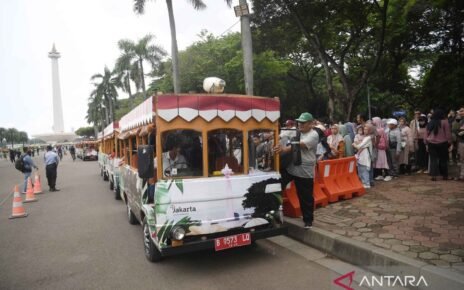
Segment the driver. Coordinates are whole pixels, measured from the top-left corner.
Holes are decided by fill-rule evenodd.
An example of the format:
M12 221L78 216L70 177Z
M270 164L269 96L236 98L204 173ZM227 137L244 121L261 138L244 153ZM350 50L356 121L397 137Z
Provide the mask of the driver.
M188 168L187 162L185 157L180 153L181 147L182 146L178 143L180 142L175 142L175 143L168 147L168 151L162 153L163 176L164 175L173 176L178 175L173 173L172 174L173 169L183 169ZM157 162L157 158L155 157L154 163L156 169Z

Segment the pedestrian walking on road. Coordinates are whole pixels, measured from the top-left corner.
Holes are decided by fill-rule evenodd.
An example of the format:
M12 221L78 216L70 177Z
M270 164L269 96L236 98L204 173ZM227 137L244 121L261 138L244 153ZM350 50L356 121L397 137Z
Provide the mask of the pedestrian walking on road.
M14 165L15 161L16 154L15 151L13 149L10 149L9 154L11 163L13 163Z
M298 129L301 133L299 142L299 146L301 150L301 165L295 165L293 160L287 168L282 170L281 175L282 189L285 189L289 182L294 181L302 212L305 230L311 228L313 221L314 202L313 189L314 174L316 163L316 150L319 139L319 134L313 129L314 117L309 113L306 112L301 114L297 120L298 124ZM283 146L280 144L273 148L276 153L288 153L292 151L292 145Z
M49 146L47 146L47 152L45 153L44 158L46 169L46 175L48 182L49 187L52 192L61 190L56 188L57 170L57 169L59 162L59 158L57 154L53 150L52 152L52 148L49 144Z
M23 162L24 166L23 168L24 178L24 188L23 193L26 193L27 189L28 178L31 177L33 167L34 168L38 171L38 167L34 164L32 157L31 159L32 151L32 150L26 147L23 150L25 154L21 157L19 158L23 158Z

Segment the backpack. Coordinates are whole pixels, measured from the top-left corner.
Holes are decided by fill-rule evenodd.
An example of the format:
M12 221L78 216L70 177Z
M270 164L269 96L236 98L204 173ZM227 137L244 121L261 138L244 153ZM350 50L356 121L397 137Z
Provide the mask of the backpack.
M381 150L386 150L387 148L387 142L386 138L387 140L385 133L384 133L382 134L381 134L377 144L377 148Z
M24 155L20 156L15 162L15 168L18 170L22 172L24 172L25 168L24 160L22 159L24 159Z

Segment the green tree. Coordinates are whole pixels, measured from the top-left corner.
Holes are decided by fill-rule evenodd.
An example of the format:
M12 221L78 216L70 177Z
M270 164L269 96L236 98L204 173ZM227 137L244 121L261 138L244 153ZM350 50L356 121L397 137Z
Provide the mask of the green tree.
M11 146L13 146L13 144L19 142L19 131L15 128L8 128L6 132L6 136L7 140L11 143Z
M106 109L107 107L108 109L106 121L108 125L115 120L115 108L117 105L117 99L118 95L117 91L117 87L121 87L120 78L119 80L118 75L115 70L111 71L105 66L103 74L96 74L91 77L91 81L100 81L95 83L94 82L95 87L94 91L90 94L93 95L103 97L103 101Z
M2 127L0 127L0 144L4 145L3 142L4 137L6 139L7 136L6 135L7 131L8 130Z
M205 77L215 76L224 79L226 82L225 92L236 93L244 90L243 55L241 49L239 33L233 33L220 37L215 37L206 31L202 31L199 36L200 40L192 44L179 54L181 66L181 80L186 91L193 92L203 92L203 81ZM282 96L286 93L285 82L286 76L291 64L288 60L282 59L271 51L265 51L255 55L254 74L256 78L255 83L255 91L257 95L270 96ZM156 80L150 85L155 90L165 91L171 87L170 78L171 73L169 69L171 62L164 63L165 71L165 77L160 80Z
M118 47L122 52L116 63L116 68L120 73L124 73L125 75L122 81L122 88L129 93L131 98L130 83L131 78L137 85L137 87L141 87L146 98L145 73L143 62L146 61L151 64L152 70L157 71L162 59L166 54L165 50L160 46L151 43L155 38L151 35L147 35L141 39L136 43L131 40L125 39L118 41Z
M75 134L79 136L84 136L91 137L89 136L98 137L94 135L95 131L94 132L94 127L81 127L75 131Z
M360 0L354 1L345 1L341 0L329 1L318 0L314 1L297 1L283 0L273 1L253 0L255 14L254 23L263 37L270 36L268 43L277 39L287 41L285 50L288 56L294 53L303 53L306 61L314 63L321 67L324 73L326 92L328 96L328 116L333 119L337 104L349 119L357 97L370 75L377 69L383 50L389 0L368 2ZM284 44L280 44L281 49Z
M177 42L176 30L174 14L173 9L172 0L166 0L169 18L171 35L171 43L172 71L173 85L175 93L180 93L181 91L180 79L179 60ZM146 0L134 0L134 11L139 14L143 14L144 12ZM195 10L205 9L206 7L205 3L201 0L189 0ZM229 8L233 0L225 0Z
M28 136L27 132L21 131L19 132L18 133L18 141L22 143L22 144L24 148L24 144L28 142L29 139Z
M95 90L94 92L96 92L90 96L88 100L88 108L87 112L86 119L89 124L93 124L94 132L94 136L97 136L98 132L102 130L106 125L105 121L104 120L104 109L102 103L102 95L98 94Z

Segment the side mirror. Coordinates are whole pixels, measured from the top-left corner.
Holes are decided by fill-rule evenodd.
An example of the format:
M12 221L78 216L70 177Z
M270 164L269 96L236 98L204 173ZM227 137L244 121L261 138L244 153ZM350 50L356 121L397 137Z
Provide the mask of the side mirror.
M151 145L140 145L137 149L137 155L138 163L137 161L138 174L140 178L152 178L154 175L154 147Z

